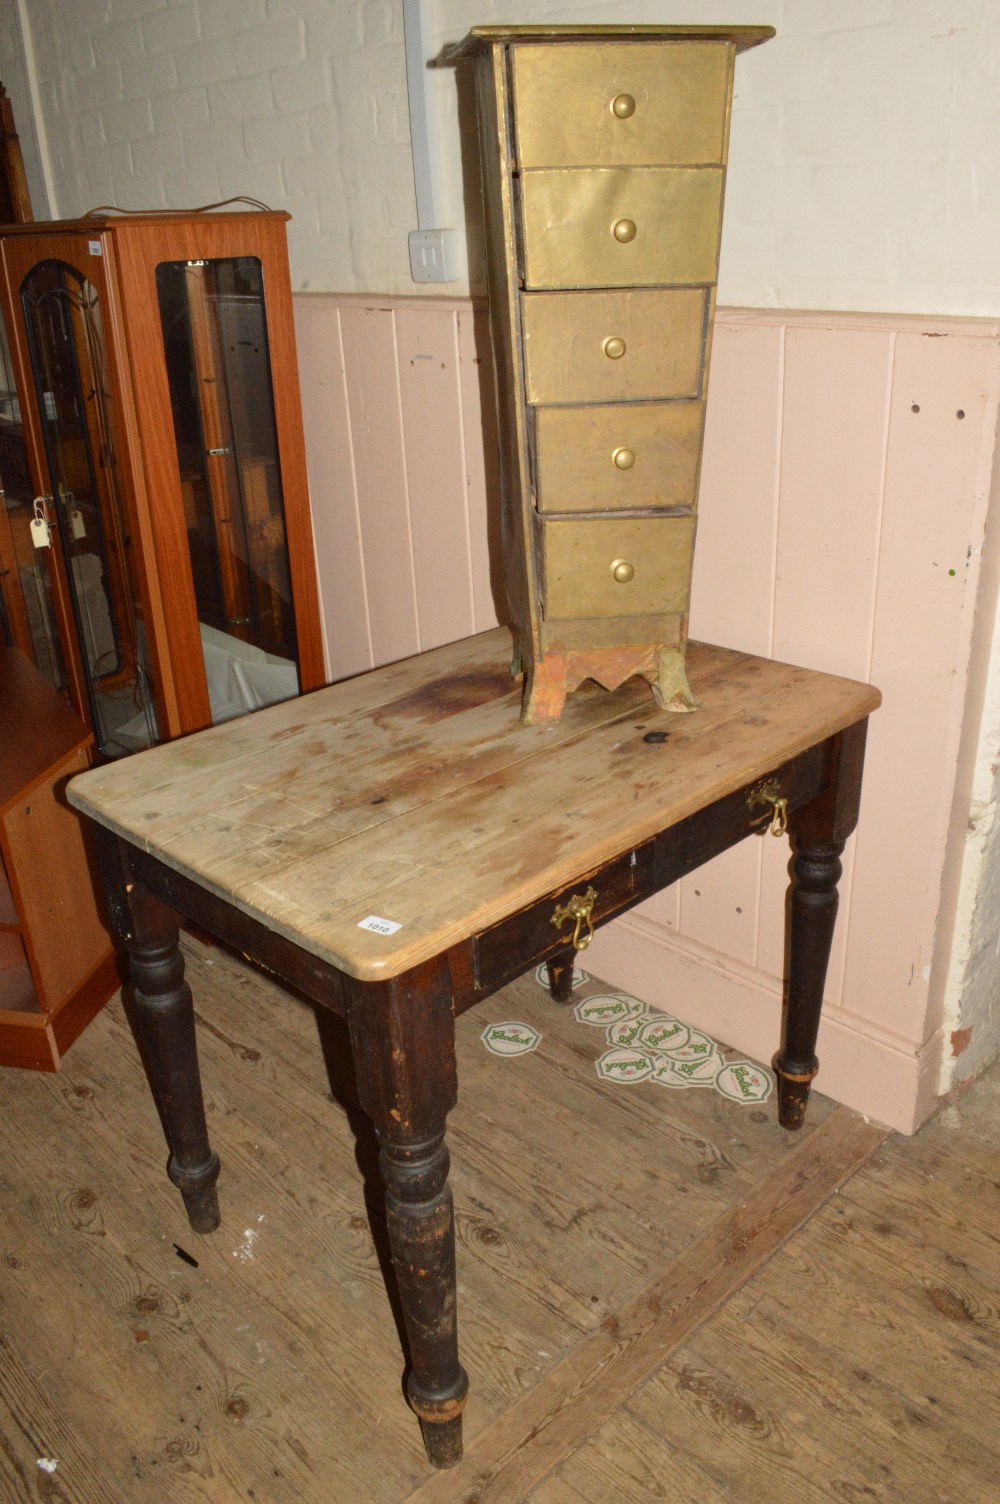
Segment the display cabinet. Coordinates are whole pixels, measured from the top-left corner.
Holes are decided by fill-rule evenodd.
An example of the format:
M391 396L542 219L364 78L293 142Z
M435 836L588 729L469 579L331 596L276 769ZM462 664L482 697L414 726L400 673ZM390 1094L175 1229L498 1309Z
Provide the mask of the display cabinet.
M516 641L515 672L525 672L523 718L533 722L558 718L567 693L588 677L612 689L636 673L649 679L659 703L678 711L694 708L684 668L688 606L735 55L774 36L772 27L499 26L475 28L450 57L475 59L492 335L498 400L505 578Z
M92 214L79 221L7 226L0 233L3 276L0 340L0 625L7 642L22 649L91 725L101 754L116 757L318 686L324 677L283 213L245 210L236 213Z
M111 940L99 914L82 820L66 802L64 788L70 777L89 768L93 738L86 726L18 649L0 648L0 1065L56 1070L66 1049L119 985Z

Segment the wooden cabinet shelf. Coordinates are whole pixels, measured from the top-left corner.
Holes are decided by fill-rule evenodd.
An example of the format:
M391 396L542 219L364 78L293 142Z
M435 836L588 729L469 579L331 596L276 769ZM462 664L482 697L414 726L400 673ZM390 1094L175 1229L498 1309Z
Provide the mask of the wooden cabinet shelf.
M56 1071L63 1053L119 985L111 942L98 909L82 821L65 800L66 781L90 765L93 738L86 726L20 651L0 647L0 1064Z

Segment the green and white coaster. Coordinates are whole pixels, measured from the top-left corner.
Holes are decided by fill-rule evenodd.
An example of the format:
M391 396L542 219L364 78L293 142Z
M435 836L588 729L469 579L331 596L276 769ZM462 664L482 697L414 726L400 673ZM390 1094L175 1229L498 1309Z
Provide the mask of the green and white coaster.
M637 1017L645 1012L645 1004L640 1000L624 993L610 994L586 999L577 1004L574 1010L574 1017L581 1023L605 1028L614 1023Z
M769 1072L748 1060L729 1062L717 1074L715 1080L716 1089L725 1096L739 1103L754 1103L766 1100L772 1092L773 1081Z
M610 1044L625 1047L632 1045L646 1020L646 1014L639 1014L634 1017L620 1020L610 1025L607 1030L607 1039Z
M644 1048L660 1052L674 1052L686 1044L691 1034L689 1027L673 1017L657 1013L642 1024L635 1042Z
M638 1050L630 1047L621 1047L604 1052L594 1064L599 1078L621 1084L631 1084L646 1079L652 1074L653 1064L649 1057Z
M535 978L538 984L549 991L549 983L546 963L542 963L535 969ZM575 990L589 980L589 974L579 968L574 966L573 970L572 989Z
M657 1084L673 1089L682 1089L699 1087L712 1088L716 1085L720 1057L713 1055L707 1058L686 1061L670 1056L661 1056L654 1061L653 1078Z
M540 1033L530 1026L520 1022L505 1022L487 1026L481 1036L482 1041L490 1052L502 1056L520 1055L534 1050L542 1039Z
M714 1058L716 1071L721 1063L715 1042L708 1036L689 1027L687 1041L659 1046L661 1050L676 1061L701 1061Z

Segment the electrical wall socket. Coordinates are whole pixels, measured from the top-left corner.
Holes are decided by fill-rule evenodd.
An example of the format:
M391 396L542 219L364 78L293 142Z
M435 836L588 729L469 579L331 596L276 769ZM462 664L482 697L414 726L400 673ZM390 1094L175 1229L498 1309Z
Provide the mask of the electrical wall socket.
M441 283L458 280L456 233L454 229L413 230L408 237L411 277L415 283Z

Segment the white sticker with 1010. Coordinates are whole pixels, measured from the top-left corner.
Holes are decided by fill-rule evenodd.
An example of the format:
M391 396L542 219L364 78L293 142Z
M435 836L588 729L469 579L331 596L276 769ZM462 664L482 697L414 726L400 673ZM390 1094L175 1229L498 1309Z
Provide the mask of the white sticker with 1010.
M377 934L389 936L397 932L403 927L401 923L395 922L375 915L371 915L359 922L358 927Z

